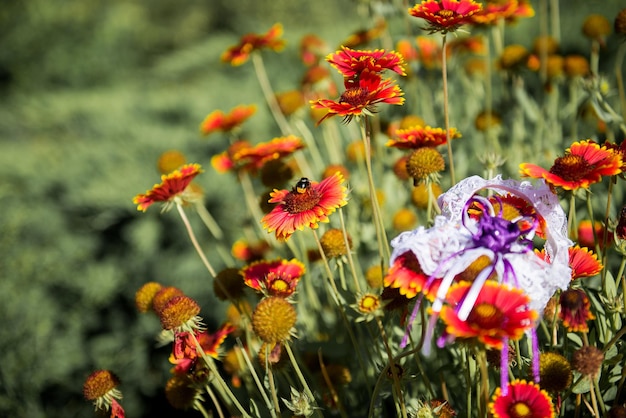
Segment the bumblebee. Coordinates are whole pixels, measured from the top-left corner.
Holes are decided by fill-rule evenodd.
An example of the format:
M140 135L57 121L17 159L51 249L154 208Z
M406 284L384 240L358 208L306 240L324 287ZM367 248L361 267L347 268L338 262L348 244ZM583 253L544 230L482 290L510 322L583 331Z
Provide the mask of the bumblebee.
M294 188L294 191L301 194L304 193L310 188L311 184L310 180L306 177L302 177L296 184Z

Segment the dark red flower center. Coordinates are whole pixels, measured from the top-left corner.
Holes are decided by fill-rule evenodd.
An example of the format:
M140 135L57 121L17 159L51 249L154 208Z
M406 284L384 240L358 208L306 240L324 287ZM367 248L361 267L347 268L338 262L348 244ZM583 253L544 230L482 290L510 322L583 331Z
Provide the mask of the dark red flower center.
M569 154L562 157L557 158L554 164L549 171L567 181L575 181L586 177L588 173L592 171L594 167L585 160L582 156Z
M495 306L489 303L480 303L475 305L468 318L468 322L474 324L481 329L500 329L503 323L504 317L503 313Z
M532 417L533 412L530 407L526 403L522 402L516 402L511 405L508 412L511 418L525 418Z
M368 104L369 91L367 89L359 87L354 87L346 90L341 96L338 103L347 103L355 107L362 107Z
M577 290L567 290L562 293L560 300L562 308L565 308L570 311L576 311L580 309L584 304L583 299L583 294Z
M303 193L293 192L288 193L284 200L284 207L289 214L298 214L310 210L316 206L321 199L320 193L312 188L308 188Z

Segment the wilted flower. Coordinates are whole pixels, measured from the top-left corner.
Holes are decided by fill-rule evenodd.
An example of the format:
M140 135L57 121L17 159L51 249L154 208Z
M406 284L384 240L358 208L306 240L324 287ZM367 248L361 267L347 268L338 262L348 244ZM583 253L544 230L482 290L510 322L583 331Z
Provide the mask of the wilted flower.
M600 371L604 358L604 354L602 350L596 347L587 345L580 348L575 351L572 357L572 367L577 371L583 375L594 379Z
M172 352L169 358L170 363L175 365L173 371L176 373L187 373L197 362L202 355L198 351L196 339L205 355L218 359L220 347L228 335L236 329L231 324L227 323L221 326L213 335L205 331L194 330L193 336L190 332L176 332Z

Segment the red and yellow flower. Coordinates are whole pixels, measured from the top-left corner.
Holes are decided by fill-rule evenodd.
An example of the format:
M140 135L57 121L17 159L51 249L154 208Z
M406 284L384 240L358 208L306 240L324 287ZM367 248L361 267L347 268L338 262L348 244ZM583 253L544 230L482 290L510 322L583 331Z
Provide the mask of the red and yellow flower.
M227 113L220 110L216 110L207 115L206 117L200 125L200 132L205 136L218 131L229 132L238 127L256 112L257 106L253 104L251 105L243 105L237 106Z
M543 390L537 384L523 380L515 380L509 384L505 391L501 388L497 388L489 405L489 408L493 418L552 418L556 416L552 401L549 395Z
M240 270L246 285L259 292L262 292L270 296L274 296L286 298L294 294L299 280L305 272L305 266L299 261L295 259L290 260L280 259L269 261L263 260L252 263Z
M504 339L519 340L527 329L531 328L538 315L537 312L528 308L529 298L522 290L498 283L494 281L487 281L482 288L467 319L461 321L456 311L456 307L462 303L472 286L471 282L461 282L454 285L450 288L446 297L447 304L442 307L440 316L446 325L446 333L452 336L462 338L475 338L489 348L502 349Z
M219 348L224 341L228 334L234 331L235 327L228 323L226 323L212 335L206 331L195 331L195 338L188 332L184 332L176 333L172 352L169 358L170 363L175 365L173 371L176 373L186 373L193 367L201 356L197 350L195 340L197 339L205 354L216 359L219 357Z
M572 144L563 157L558 157L552 167L548 170L530 163L524 163L520 165L521 175L538 179L543 178L553 188L561 188L565 190L576 190L580 188L587 188L592 184L601 181L602 176L611 176L621 173L622 159L620 155L612 150L591 141L580 141Z
M583 290L579 289L569 289L562 292L559 300L560 306L559 317L567 330L573 332L588 332L588 325L586 321L596 319L590 309L591 304L589 298Z
M530 4L522 0L503 0L505 1L493 2L488 2L482 10L472 16L472 21L478 24L485 25L496 24L499 20L513 21L519 18L526 18L534 16L535 12Z
M381 73L386 70L390 70L401 75L406 75L404 67L405 65L403 57L394 51L388 52L382 49L378 49L373 51L367 50L355 50L342 45L341 50L327 56L327 61L335 68L346 78L352 78L359 75L366 70L377 73Z
M260 35L251 33L244 35L241 39L239 44L231 47L221 55L222 62L229 63L234 66L239 66L246 62L253 51L266 48L275 51L279 51L283 49L285 45L285 41L279 38L283 35L283 28L280 23L276 23L270 28L266 34Z
M301 139L293 135L275 138L270 141L257 144L253 146L244 141L239 141L224 152L212 157L211 163L216 170L221 173L233 170L246 170L255 173L270 161L280 159L290 155L296 151L301 149L305 146Z
M320 99L316 101L311 101L312 109L325 109L328 113L317 122L319 124L328 118L336 115L343 116L345 123L349 122L355 117L365 115L371 116L377 112L376 104L383 103L401 105L404 103L403 93L397 84L391 79L384 79L377 73L366 69L361 72L359 78L348 88L344 92L337 101L325 99Z
M133 202L138 205L137 209L141 211L146 211L148 207L157 202L163 202L167 204L178 201L184 201L184 193L191 182L202 170L200 164L185 164L180 168L166 175L161 175L161 184L155 184L152 189L143 194L139 194L133 198Z
M347 189L342 184L344 179L340 172L336 172L333 176L326 178L319 183L303 178L293 187L291 191L275 189L270 195L271 197L268 202L277 204L271 212L264 216L261 222L268 232L275 232L276 238L280 240L286 240L297 230L302 230L306 227L316 229L319 222L329 222L328 216L338 208L346 205Z
M568 249L569 255L569 265L572 271L572 280L583 277L589 277L597 275L603 268L602 264L598 259L598 255L588 248L577 245Z
M425 0L408 10L411 16L425 19L428 23L427 29L432 32L441 32L445 33L454 31L464 24L471 23L471 17L482 9L482 5L471 0Z
M447 142L446 135L446 130L441 128L435 128L428 126L414 126L407 129L399 129L395 131L394 138L391 139L385 144L389 147L393 147L403 149L415 149L423 147L434 147L445 144ZM460 138L461 134L454 128L450 128L449 134L451 139Z
M423 272L415 255L412 251L407 251L395 259L384 279L384 286L390 288L397 288L401 294L410 299L422 292L428 294L430 289L425 289L425 286L428 281L428 276Z

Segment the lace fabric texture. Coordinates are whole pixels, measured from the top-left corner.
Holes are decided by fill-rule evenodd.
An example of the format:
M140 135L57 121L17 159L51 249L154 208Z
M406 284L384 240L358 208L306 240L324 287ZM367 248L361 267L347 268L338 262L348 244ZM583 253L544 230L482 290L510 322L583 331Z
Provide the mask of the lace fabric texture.
M500 175L488 181L478 176L472 176L458 183L438 199L442 214L436 217L433 226L429 228L421 227L401 234L392 240L391 244L394 249L391 259L391 263L400 255L408 251L414 252L424 273L450 281L456 275L462 272L481 255L487 255L492 261L492 265L501 281L506 277L505 270L512 270L514 279L508 283L525 291L531 299L530 308L542 313L548 301L557 289L566 289L571 279L568 250L572 243L567 237L567 220L556 196L544 182L534 185L527 181L503 180ZM512 194L529 202L544 221L542 225L546 239L544 245L546 255L544 261L532 251L524 251L521 244L517 247L513 246L510 252L497 254L489 248L475 246L470 225L463 225L463 215L467 202L475 195L488 189L498 195ZM432 308L437 312L446 294L438 295Z

